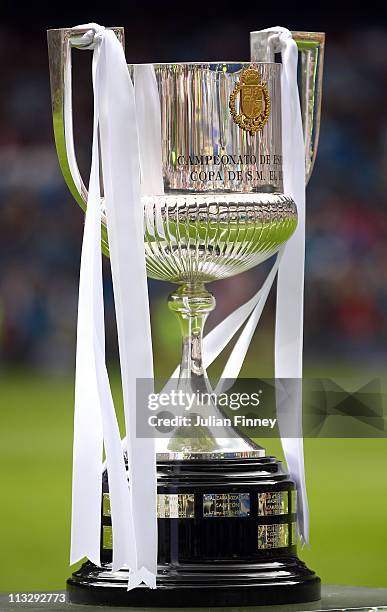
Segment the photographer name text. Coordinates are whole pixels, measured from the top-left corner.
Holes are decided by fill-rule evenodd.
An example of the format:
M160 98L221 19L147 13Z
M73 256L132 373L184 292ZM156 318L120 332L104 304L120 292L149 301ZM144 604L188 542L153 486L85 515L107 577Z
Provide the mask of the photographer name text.
M260 427L273 429L277 422L277 418L269 418L247 417L244 415L233 415L232 418L226 417L217 417L212 415L206 416L196 414L192 416L181 415L171 416L152 415L148 417L148 425L152 427L230 427L234 426L249 427Z

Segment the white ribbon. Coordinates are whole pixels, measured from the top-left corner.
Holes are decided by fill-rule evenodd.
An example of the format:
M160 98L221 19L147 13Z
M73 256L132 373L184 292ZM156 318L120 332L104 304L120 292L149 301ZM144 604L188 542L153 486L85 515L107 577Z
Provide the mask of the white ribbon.
M141 196L155 196L164 193L162 165L161 122L160 100L156 77L153 66L144 64L134 66L134 87L139 138L141 176ZM153 236L156 230L160 237L165 237L161 209L162 198L156 198L151 208L155 207L155 216L149 206L145 206L146 224L147 229Z
M123 49L114 33L95 24L77 27L87 32L71 42L81 48L94 49L93 62L94 110L92 163L82 251L78 316L75 414L74 433L72 534L71 564L85 556L98 565L101 522L101 465L103 442L105 446L112 516L113 540L113 571L126 567L130 570L128 588L134 588L142 582L155 589L157 564L156 475L154 441L136 438L135 421L136 379L153 377L152 351L144 251L143 209L141 205L139 153L134 90L128 71ZM129 477L128 485L118 427L105 362L101 249L101 202L99 182L100 160L103 170L107 224L118 334L126 427ZM101 160L98 145L98 127L101 141Z
M309 542L309 517L305 478L302 425L303 323L305 243L305 151L300 103L297 81L298 48L289 31L283 28L276 27L282 58L282 75L281 80L282 103L284 192L293 198L297 205L298 221L296 230L286 245L278 272L275 347L275 375L277 379L298 379L299 383L289 406L282 406L283 410L291 413L296 425L297 437L288 438L281 431L281 423L286 421L286 414L282 415L281 404L277 408L283 448L290 475L296 483L298 494L298 505L297 518L299 535L303 544Z
M139 138L141 177L141 193L143 196L163 194L164 192L162 164L161 123L160 98L154 69L152 65L148 64L143 64L134 66L134 86L136 109L136 114Z
M296 484L298 492L297 524L301 542L306 544L309 540L309 517L305 477L302 429L302 393L301 389L302 373L304 277L305 242L305 151L300 103L297 80L298 49L290 31L278 26L263 31L273 32L270 42L281 51L282 65L281 87L282 141L284 193L292 197L297 204L298 222L296 230L279 255L281 259L278 272L275 344L275 379L298 379L299 384L291 388L296 390L286 405L277 400L277 413L283 449L289 472ZM286 424L290 411L298 437L286 438Z

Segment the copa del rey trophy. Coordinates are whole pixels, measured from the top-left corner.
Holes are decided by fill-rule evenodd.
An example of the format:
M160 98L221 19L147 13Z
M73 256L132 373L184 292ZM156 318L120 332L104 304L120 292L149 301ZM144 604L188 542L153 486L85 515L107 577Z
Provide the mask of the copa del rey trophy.
M302 436L282 440L290 476L277 459L250 440L207 427L196 437L191 426L182 426L166 440L136 437L136 380L153 378L146 276L177 283L168 303L180 320L183 339L182 363L175 379L178 390L211 391L205 370L237 332L244 327L224 371L225 379L237 376L274 279L277 275L276 377L302 378L302 310L304 258L305 184L312 172L319 132L324 35L275 28L251 33L251 61L126 65L123 49L124 29L90 25L48 31L54 130L60 166L71 192L86 213L82 251L78 316L71 561L88 560L68 581L70 600L79 603L164 607L286 604L319 600L321 580L297 558L296 539L308 541L308 518L303 465ZM92 165L88 191L80 178L74 150L71 99L71 47L93 50L94 122ZM216 301L204 284L246 271L277 253L277 259L260 291L203 339L203 326ZM120 439L105 363L101 258L101 251L110 256L115 301L127 437ZM295 421L301 423L301 396L295 395L292 406ZM201 409L214 416L221 416L215 403ZM300 65L301 96L297 86L297 61Z

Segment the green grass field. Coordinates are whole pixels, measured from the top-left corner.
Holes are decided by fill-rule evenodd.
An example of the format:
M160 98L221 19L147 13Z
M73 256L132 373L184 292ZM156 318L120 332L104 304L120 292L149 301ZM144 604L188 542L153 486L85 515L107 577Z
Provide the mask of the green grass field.
M0 377L1 426L0 437L1 494L1 556L0 591L61 589L68 575L71 479L73 380L19 373ZM308 439L305 443L307 477L311 518L311 545L300 551L301 557L328 583L360 585L378 587L387 586L387 479L386 475L387 453L387 439ZM281 455L278 440L267 440L268 451ZM113 385L117 396L118 378L113 375Z

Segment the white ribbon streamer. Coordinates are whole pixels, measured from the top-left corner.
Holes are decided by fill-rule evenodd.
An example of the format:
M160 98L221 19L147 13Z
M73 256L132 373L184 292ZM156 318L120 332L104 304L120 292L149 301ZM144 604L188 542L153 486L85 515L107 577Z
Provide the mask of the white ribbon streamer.
M160 104L160 99L155 72L152 65L148 64L142 64L134 66L134 86L136 110L136 115L139 138L140 161L141 173L141 193L143 196L164 194L164 187L162 169L161 119Z
M289 30L280 27L268 28L277 32L273 36L273 42L277 44L281 50L282 64L281 89L282 101L282 135L284 190L285 194L291 196L297 204L298 222L296 230L286 245L278 272L275 344L275 379L298 379L300 382L288 405L277 402L278 419L284 453L290 474L297 486L298 494L298 507L297 518L299 535L302 543L309 542L309 517L305 478L302 425L302 385L303 323L305 239L305 151L300 103L297 81L298 48ZM297 437L287 438L285 426L289 410L296 425Z
M239 374L243 364L253 336L259 321L278 270L282 258L284 247L281 247L274 264L262 287L258 293L254 300L254 308L250 316L229 357L221 376L220 381L216 389L217 394L226 391L225 384L229 389L233 384Z
M105 445L112 514L113 538L113 571L126 567L130 570L128 588L134 588L142 582L155 589L157 561L156 478L154 440L137 439L135 428L136 379L153 377L152 353L143 237L144 233L140 188L140 167L134 90L129 75L123 50L113 31L91 24L78 27L88 31L75 41L82 48L93 48L94 118L92 164L82 252L78 321L73 480L73 511L71 563L85 556L99 565L101 489L101 461L103 440ZM105 364L102 277L100 240L101 207L99 173L98 127L100 133L108 234L118 333L127 438L128 464L130 488L128 486L119 433Z
M305 153L300 102L297 84L298 49L288 30L280 32L279 39L281 47L283 68L282 73L282 115L287 137L283 142L283 154L285 162L284 173L284 187L287 194L292 196L297 205L298 215L298 223L295 233L287 243L278 273L275 354L275 362L276 378L293 378L302 380L304 279L305 251ZM302 388L300 383L292 404L289 408L296 422L298 438L282 437L282 444L289 471L297 486L298 494L298 510L297 515L299 532L302 543L309 543L309 516L305 477L302 425ZM281 415L279 414L279 423L281 429Z
M143 64L134 66L134 86L139 140L141 175L141 195L146 196L154 196L164 193L162 165L161 122L160 99L155 72L152 65ZM152 206L155 210L155 216L147 206L145 211L147 228L151 235L155 235L155 229L160 237L165 238L164 226L161 211L161 199L156 199Z

